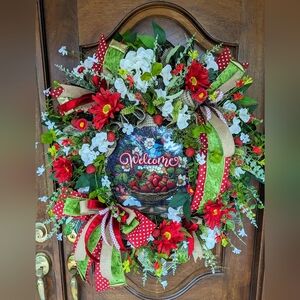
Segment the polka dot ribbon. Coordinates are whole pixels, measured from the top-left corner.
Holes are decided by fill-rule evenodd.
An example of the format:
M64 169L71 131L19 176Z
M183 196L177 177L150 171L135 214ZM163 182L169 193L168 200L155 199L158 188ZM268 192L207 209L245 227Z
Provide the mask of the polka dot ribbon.
M99 72L101 71L105 55L108 47L107 48L107 44L105 38L103 34L100 35L99 44L95 55L98 60L98 63L94 64L92 68L93 68L94 71Z
M218 65L219 70L223 70L227 67L229 63L232 58L232 55L230 49L227 47L223 49L223 50L218 56L216 60L216 62Z

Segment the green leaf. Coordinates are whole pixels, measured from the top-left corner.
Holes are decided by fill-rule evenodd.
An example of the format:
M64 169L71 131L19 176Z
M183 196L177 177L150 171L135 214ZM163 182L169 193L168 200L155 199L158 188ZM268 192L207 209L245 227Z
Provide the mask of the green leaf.
M75 186L75 189L81 188L85 187L90 186L90 175L92 174L88 174L84 173L86 174L82 174L78 179Z
M228 243L227 239L223 238L221 243L223 247L225 247L229 244Z
M186 201L183 206L183 212L185 216L188 221L191 219L191 212L190 201Z
M138 33L137 37L143 44L146 48L148 48L153 49L154 47L155 38L151 36L147 35L139 35Z
M192 134L194 138L199 138L200 134L202 133L206 133L207 131L206 127L203 125L196 125L192 130Z
M123 34L122 38L123 36L123 41L126 41L124 42L133 44L135 42L137 35L138 34L133 32L127 31Z
M171 49L166 58L166 63L168 64L171 58L177 51L180 47L182 45L179 45L175 46L175 47Z
M156 76L160 74L162 70L162 63L155 62L152 66L151 72L152 74L152 76Z
M172 116L174 121L178 121L177 120L179 113L179 112L182 107L182 103L183 105L182 101L177 101L173 106L174 107L173 109Z
M238 101L237 100L237 104L243 106L247 106L245 107L250 106L257 105L257 100L246 96L244 98Z
M141 80L145 81L149 81L152 77L152 76L149 72L145 72L141 77Z
M156 23L153 20L152 25L155 39L157 36L158 40L157 40L159 44L164 44L166 41L166 34L164 30Z
M147 110L146 110L148 114L153 115L156 111L156 109L154 105L153 106L153 102L148 102L147 105Z
M123 38L121 34L120 33L116 33L113 37L113 39L119 42L122 42Z
M46 132L41 135L41 142L44 144L50 144L55 140L56 136L55 132L52 130L50 130Z
M221 160L223 156L222 153L216 151L212 151L210 156L209 157L210 161L214 163L219 163Z
M227 220L226 223L227 229L230 230L234 230L235 228L235 223L231 220Z
M169 206L175 208L185 205L183 204L190 199L190 197L188 193L178 192L180 193L178 193L174 195L169 203Z

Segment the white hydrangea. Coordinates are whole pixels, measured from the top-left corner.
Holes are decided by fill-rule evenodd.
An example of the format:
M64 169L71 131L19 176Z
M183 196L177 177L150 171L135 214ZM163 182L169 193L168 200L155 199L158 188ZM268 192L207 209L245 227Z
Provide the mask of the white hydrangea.
M223 104L223 108L226 110L231 111L236 111L237 108L235 104L228 100Z
M214 248L216 243L216 239L215 239L217 234L219 234L219 231L216 226L214 229L206 228L206 232L199 236L205 241L205 245L207 249L212 249Z
M93 163L96 159L99 154L99 152L91 149L89 144L83 144L80 150L79 149L79 154L81 158L84 163L85 166L87 166Z
M230 132L233 134L239 134L241 131L241 127L239 126L240 122L240 120L236 117L233 118L233 123L229 128Z
M190 120L192 116L187 113L188 109L188 107L189 106L185 105L184 106L179 112L177 121L177 125L179 129L183 129L187 127L189 124L188 125L188 120Z
M169 100L165 102L162 108L162 116L167 117L172 114L174 108L173 107L172 100Z
M114 144L112 143L114 142L109 142L107 139L107 133L105 132L99 132L101 133L97 133L94 138L92 138L91 150L92 148L93 150L97 148L99 152L104 153L105 153L108 151L108 147Z
M242 121L246 123L248 122L250 118L250 113L249 115L248 110L247 108L243 108L239 110L239 116Z
M172 76L171 72L172 68L171 65L167 64L162 70L160 75L163 77L163 82L166 87L169 85L171 78L172 80Z

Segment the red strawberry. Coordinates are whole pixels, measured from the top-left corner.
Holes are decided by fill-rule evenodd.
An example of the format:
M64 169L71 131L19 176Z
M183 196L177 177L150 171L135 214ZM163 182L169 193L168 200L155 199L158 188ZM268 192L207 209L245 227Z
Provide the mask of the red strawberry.
M155 192L160 192L161 190L161 189L158 185L155 189Z
M64 90L63 87L60 86L54 89L51 89L50 95L54 98L56 99L61 95Z
M140 190L139 189L137 186L133 186L132 189L136 191Z
M167 190L168 190L166 186L164 186L161 190L161 192L167 192Z
M157 187L159 180L156 178L155 177L152 181L153 186L156 187Z
M137 171L136 174L137 177L140 178L143 176L143 171Z
M154 188L153 187L152 183L148 182L146 182L146 184L150 191Z
M164 181L160 181L158 185L159 187L164 188L162 187L166 186L166 182Z
M223 49L223 50L219 55L216 60L216 61L218 65L219 70L224 70L228 65L232 57L232 55L230 49L227 47Z
M134 180L133 180L129 182L129 186L132 188L135 186L137 186L137 182Z
M144 185L140 187L140 190L143 192L149 192L149 189L147 185Z
M167 183L167 187L168 189L172 189L176 187L176 184L173 182L172 181L168 181Z
M158 126L162 125L163 121L163 117L160 115L154 115L153 118L154 123L158 125Z

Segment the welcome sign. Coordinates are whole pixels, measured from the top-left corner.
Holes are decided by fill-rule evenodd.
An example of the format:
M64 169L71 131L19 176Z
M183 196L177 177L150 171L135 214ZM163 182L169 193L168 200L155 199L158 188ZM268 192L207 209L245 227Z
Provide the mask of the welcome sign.
M186 159L183 155L183 151L182 146L174 142L172 136L172 131L164 127L158 127L150 126L137 129L130 135L127 135L119 141L113 153L108 159L108 167L107 171L113 184L113 191L116 197L121 204L135 207L146 213L157 214L165 212L173 195L185 188L187 181L186 171L187 165Z

